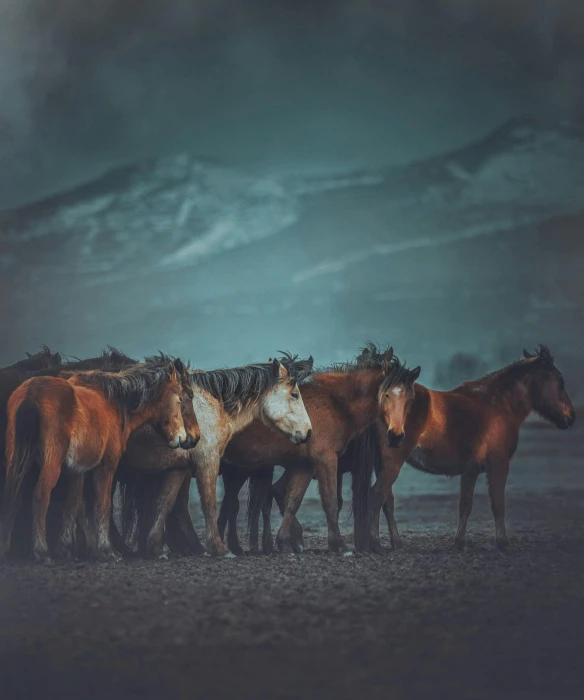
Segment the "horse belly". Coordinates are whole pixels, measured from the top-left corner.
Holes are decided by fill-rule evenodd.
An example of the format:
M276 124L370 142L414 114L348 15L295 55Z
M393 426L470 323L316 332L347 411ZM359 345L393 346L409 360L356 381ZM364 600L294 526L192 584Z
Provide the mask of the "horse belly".
M408 464L423 472L436 475L457 476L469 470L470 466L467 460L460 455L437 449L424 449L417 446L406 460Z

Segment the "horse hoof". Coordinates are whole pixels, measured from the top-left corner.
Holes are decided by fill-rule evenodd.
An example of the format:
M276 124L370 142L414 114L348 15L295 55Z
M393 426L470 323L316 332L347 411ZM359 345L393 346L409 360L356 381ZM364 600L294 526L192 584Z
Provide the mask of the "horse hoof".
M169 559L169 558L168 554L165 552L157 556L158 560L164 561L168 561Z
M455 546L458 551L464 551L465 547L466 547L466 543L465 539L455 539Z
M347 550L347 551L342 552L342 556L345 557L351 557L353 556L353 552L351 550Z
M501 551L505 551L509 549L510 544L509 540L507 538L503 539L498 539L496 540L496 544L497 548Z
M403 544L401 538L394 538L391 542L391 547L393 550L397 550L402 548Z
M225 559L235 559L237 555L232 552L228 552L224 554L221 556Z
M279 542L278 545L278 549L280 554L292 554L294 553L290 543L288 542Z

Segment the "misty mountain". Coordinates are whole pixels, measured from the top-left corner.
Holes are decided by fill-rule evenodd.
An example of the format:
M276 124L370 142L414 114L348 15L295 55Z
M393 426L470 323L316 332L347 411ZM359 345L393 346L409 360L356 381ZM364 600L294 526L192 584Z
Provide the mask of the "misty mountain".
M490 367L514 359L522 346L546 341L561 359L577 356L581 347L583 289L579 262L584 216L584 128L578 123L549 124L530 119L514 119L484 138L458 150L400 167L275 177L186 154L147 162L114 171L88 185L0 215L0 291L5 299L2 359L7 362L43 342L75 355L90 354L109 342L139 356L159 348L188 357L201 368L264 359L280 348L308 354L323 362L349 358L366 338L392 343L407 360L428 367L424 381L431 383L434 365L458 351L478 353Z

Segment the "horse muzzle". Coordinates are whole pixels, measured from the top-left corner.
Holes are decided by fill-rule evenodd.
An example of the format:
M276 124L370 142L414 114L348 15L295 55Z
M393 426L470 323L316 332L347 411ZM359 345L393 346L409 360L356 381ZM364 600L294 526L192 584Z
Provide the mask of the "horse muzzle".
M405 436L404 432L400 433L396 433L392 430L388 430L387 435L388 443L389 447L394 448L399 448L402 444L404 440Z
M573 426L575 422L576 416L575 410L570 413L570 414L562 416L562 418L555 424L561 429L567 429Z
M180 447L185 450L192 449L197 445L200 439L200 435L195 438L189 435L187 435L186 439L180 441Z

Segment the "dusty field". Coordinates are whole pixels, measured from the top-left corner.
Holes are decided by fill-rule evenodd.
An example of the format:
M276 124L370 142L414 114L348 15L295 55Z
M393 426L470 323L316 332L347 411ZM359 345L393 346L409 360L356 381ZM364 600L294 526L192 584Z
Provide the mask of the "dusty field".
M308 551L298 555L213 560L206 558L106 565L82 563L44 567L15 563L0 568L0 694L3 700L44 696L52 698L308 698L507 698L584 698L584 557L583 490L572 490L510 498L508 505L512 551L503 555L493 548L490 515L484 494L478 495L472 521L472 543L463 554L451 546L457 501L452 494L402 498L398 507L405 545L401 551L347 558L326 553L319 503L302 506Z

